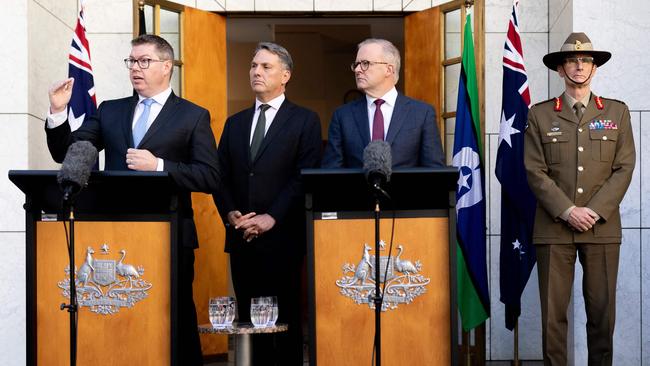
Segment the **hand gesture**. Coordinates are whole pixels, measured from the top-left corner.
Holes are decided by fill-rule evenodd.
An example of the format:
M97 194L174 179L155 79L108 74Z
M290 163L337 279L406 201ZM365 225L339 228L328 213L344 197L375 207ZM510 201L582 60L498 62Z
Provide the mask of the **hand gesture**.
M68 78L68 79L54 83L50 88L48 92L49 96L50 106L50 113L58 113L66 109L69 102L71 98L72 90L74 82L74 78Z

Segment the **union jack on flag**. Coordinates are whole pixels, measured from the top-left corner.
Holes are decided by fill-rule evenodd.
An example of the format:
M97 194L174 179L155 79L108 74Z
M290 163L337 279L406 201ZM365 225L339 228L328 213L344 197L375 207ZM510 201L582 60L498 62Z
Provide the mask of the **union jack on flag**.
M525 67L517 14L518 0L514 0L506 38L503 60L503 86L502 109L495 174L501 184L501 232L500 255L500 299L505 305L505 324L508 329L513 329L521 312L521 296L536 261L535 249L532 242L532 234L536 205L536 201L528 185L524 163L524 135L527 124L527 116L531 101Z
M83 5L79 13L75 31L73 35L69 57L69 71L68 76L74 78L74 82L71 99L68 105L68 121L72 131L78 129L86 118L97 112L93 73L91 63L89 43L86 37L85 24L83 16Z

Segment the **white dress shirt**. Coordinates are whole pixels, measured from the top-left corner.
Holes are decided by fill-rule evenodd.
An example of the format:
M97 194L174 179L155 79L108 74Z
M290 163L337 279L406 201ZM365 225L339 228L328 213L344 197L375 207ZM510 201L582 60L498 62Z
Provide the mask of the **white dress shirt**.
M253 118L249 139L249 146L252 142L253 136L257 123L260 112L261 111L259 107L263 104L266 104L270 106L265 112L266 124L264 132L265 136L268 131L280 107L286 98L284 94L282 94L267 103L263 103L256 98L255 107L255 112Z
M381 99L385 101L381 106L381 111L383 116L384 124L384 141L387 135L390 124L391 119L395 105L398 94L395 87L394 87L385 94L385 95L379 98L374 98L366 94L369 126L370 136L372 137L374 114L377 106L373 103L377 99Z

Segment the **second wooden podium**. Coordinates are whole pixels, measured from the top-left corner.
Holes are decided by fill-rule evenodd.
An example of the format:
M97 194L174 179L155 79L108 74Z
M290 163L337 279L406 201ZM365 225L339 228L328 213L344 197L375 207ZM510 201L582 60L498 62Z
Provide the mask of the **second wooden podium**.
M457 324L455 267L456 251L454 192L458 173L454 168L437 169L413 169L394 171L386 189L392 200L381 202L380 238L381 278L384 288L384 305L381 317L382 365L456 365ZM375 200L361 170L302 170L306 196L308 242L307 246L309 285L310 333L310 364L319 366L370 365L372 360L374 332L374 306L367 296L374 294L375 233L374 216Z

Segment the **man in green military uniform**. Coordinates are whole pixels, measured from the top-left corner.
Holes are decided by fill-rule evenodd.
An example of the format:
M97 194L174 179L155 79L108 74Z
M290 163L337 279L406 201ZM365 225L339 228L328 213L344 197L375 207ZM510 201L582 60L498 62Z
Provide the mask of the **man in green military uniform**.
M635 163L635 150L629 111L625 104L615 100L598 97L591 92L590 84L598 68L608 61L611 56L610 52L594 50L591 41L584 33L572 33L565 41L560 51L547 54L543 59L545 65L564 79L565 91L561 96L532 106L528 115L528 126L525 137L525 163L529 184L538 201L533 238L537 252L539 287L542 311L543 351L545 365L567 365L567 310L571 295L576 257L580 260L583 270L583 292L587 317L588 365L612 365L616 288L621 234L621 223L619 205L630 183Z

